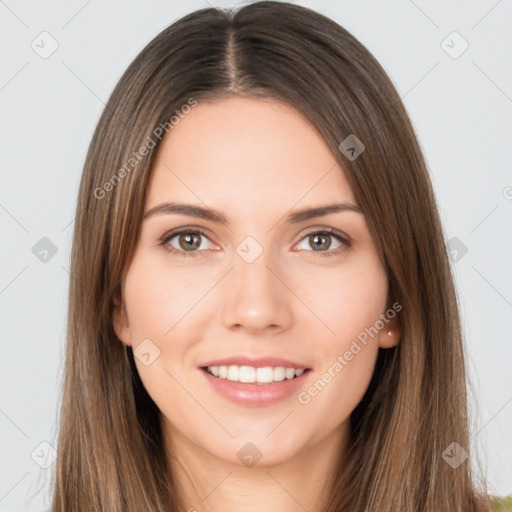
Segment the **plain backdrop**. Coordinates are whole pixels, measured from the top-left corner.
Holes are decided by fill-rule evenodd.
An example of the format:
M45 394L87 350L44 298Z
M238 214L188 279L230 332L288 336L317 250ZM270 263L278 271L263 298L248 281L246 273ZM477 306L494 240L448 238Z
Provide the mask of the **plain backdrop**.
M61 386L65 336L70 247L77 190L85 155L96 123L111 92L126 67L152 38L182 15L206 6L233 6L238 2L157 0L147 1L95 0L45 1L0 1L1 74L0 81L2 164L0 195L1 248L0 295L2 338L0 413L1 448L0 459L0 511L41 511L47 508ZM436 191L459 292L472 382L472 448L477 449L493 494L512 494L512 171L512 4L511 0L453 1L400 0L384 1L325 1L297 2L331 17L358 38L378 59L392 79L404 101L423 148Z

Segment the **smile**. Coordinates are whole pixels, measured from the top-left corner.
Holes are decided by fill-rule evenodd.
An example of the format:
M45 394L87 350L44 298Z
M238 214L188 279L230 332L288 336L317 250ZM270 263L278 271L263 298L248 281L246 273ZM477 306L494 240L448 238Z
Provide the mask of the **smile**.
M259 367L226 365L224 366L209 366L199 368L200 372L215 392L225 399L238 405L252 407L261 407L271 405L292 397L303 387L312 369L296 369L292 367ZM216 377L213 372L218 373Z
M241 366L236 365L210 366L204 368L206 372L215 377L222 379L226 379L233 382L265 384L269 384L299 377L304 373L304 369L288 368L280 366L272 367L273 366L261 367L254 367L245 365Z

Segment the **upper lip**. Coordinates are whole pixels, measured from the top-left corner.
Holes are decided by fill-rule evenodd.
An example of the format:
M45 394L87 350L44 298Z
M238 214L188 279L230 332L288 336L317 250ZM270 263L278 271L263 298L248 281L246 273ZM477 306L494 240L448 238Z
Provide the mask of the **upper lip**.
M259 357L244 356L240 355L226 358L208 361L199 365L199 367L224 366L236 365L239 366L249 366L257 368L264 367L281 367L299 369L309 369L309 367L293 361L281 358L269 356Z

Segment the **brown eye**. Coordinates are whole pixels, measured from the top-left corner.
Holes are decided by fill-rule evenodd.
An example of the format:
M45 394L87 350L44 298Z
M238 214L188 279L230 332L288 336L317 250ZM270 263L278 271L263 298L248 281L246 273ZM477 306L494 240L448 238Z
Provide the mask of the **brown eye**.
M309 236L309 242L312 247L319 250L328 250L331 244L331 239L330 235L320 234L313 234Z
M178 239L178 243L180 247L187 251L196 250L201 244L201 235L196 233L183 233L185 234L180 234Z
M185 229L180 231L168 233L162 237L160 244L167 250L173 253L178 253L184 256L195 256L201 253L205 249L211 248L208 245L209 239L204 232L197 230Z
M348 236L346 236L333 229L311 232L302 239L299 245L300 250L305 250L308 252L317 253L314 255L323 256L327 256L336 255L351 248L351 241ZM310 247L300 247L300 244L306 244ZM335 245L333 246L333 240Z

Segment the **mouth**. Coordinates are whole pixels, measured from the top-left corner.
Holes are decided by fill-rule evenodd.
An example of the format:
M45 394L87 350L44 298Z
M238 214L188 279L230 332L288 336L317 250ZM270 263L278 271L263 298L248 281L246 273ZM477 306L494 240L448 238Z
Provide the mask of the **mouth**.
M301 387L306 385L311 368L277 367L272 366L260 367L253 367L245 365L213 365L211 366L202 366L198 368L207 382L216 393L236 405L250 407L260 407L269 406L290 398L299 391Z
M298 368L278 366L255 367L246 365L223 365L219 366L209 366L201 367L201 370L216 378L238 383L252 384L265 386L280 382L287 381L299 378L306 372L311 370L308 368Z

